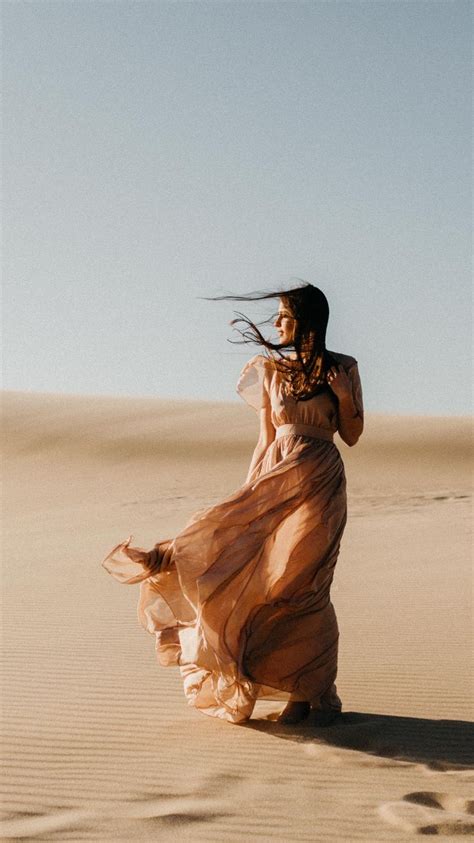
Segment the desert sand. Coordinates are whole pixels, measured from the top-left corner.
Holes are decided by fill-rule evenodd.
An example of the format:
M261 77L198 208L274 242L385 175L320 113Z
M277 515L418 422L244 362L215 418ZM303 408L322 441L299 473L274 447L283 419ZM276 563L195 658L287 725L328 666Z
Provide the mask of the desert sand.
M324 730L306 722L289 728L273 722L283 704L259 701L249 723L236 726L201 714L186 705L178 670L157 665L153 638L140 627L136 615L138 586L120 586L100 565L107 552L131 533L135 545L147 547L178 532L195 511L219 501L243 484L257 434L257 416L244 404L8 392L3 395L3 539L2 712L4 769L2 839L130 841L332 841L404 841L429 833L453 840L474 830L472 794L471 655L471 445L469 419L457 417L390 416L367 413L363 437L352 449L336 437L346 468L350 511L332 591L341 631L338 688L345 709L341 720Z

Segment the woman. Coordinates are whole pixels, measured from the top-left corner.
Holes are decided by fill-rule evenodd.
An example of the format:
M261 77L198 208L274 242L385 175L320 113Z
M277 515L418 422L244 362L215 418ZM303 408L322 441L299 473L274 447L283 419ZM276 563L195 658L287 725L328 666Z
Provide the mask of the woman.
M345 468L332 436L337 432L350 447L356 443L363 429L363 403L357 360L347 355L327 351L325 341L329 310L325 295L317 288L307 284L290 290L232 298L242 300L279 298L279 309L274 322L280 342L267 341L253 322L243 317L247 330L241 333L245 341L258 342L268 353L253 356L242 369L236 392L259 413L260 433L244 485L221 503L195 513L182 531L172 540L160 541L150 552L130 546L131 537L112 550L102 564L120 582L141 584L138 611L141 624L156 637L157 656L161 665L179 665L188 702L202 712L235 723L249 719L257 699L265 698L288 700L278 722L291 725L307 718L312 709L320 723L329 722L342 708L336 689L338 627L329 592L347 516Z

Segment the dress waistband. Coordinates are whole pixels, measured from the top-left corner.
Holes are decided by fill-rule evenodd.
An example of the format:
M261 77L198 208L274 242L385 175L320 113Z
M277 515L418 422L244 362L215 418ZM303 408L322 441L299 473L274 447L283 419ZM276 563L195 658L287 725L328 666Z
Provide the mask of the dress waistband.
M284 424L276 428L276 440L287 435L300 435L333 442L333 433L326 429L315 426L296 423L298 424Z

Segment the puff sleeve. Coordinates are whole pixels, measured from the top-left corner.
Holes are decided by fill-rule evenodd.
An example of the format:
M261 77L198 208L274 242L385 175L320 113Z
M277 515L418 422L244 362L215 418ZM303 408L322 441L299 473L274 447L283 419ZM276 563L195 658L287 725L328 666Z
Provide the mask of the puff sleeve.
M262 355L258 354L251 358L244 366L239 377L236 388L237 393L257 412L270 404L269 389L269 382L271 375L270 362Z

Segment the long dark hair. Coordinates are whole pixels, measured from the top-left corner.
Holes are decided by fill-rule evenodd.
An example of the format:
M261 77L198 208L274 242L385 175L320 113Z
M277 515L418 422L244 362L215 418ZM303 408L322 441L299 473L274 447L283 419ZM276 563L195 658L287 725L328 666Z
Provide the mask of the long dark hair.
M254 343L264 347L267 353L265 355L282 375L288 390L295 400L308 400L324 390L329 390L326 378L327 369L338 363L326 348L326 333L329 316L329 305L326 297L320 289L308 283L303 282L299 286L289 289L276 290L269 292L259 291L245 295L228 295L213 297L200 297L210 300L258 301L270 299L280 299L296 321L293 339L290 344L274 343L265 338L255 323L241 313L237 313L238 318L231 321L233 327L240 323L244 323L245 329L235 328L241 335L242 340L228 340L234 343ZM283 350L293 349L296 353L296 360L291 360L283 354ZM275 313L269 318L257 324L262 325L273 321Z

